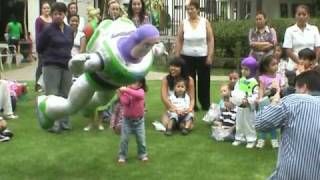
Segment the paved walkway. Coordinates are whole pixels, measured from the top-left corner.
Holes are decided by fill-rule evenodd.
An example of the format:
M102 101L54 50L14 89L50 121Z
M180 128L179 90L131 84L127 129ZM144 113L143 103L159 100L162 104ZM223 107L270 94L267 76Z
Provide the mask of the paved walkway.
M30 81L34 80L35 76L36 66L37 66L37 62L33 62L29 64L22 68L11 70L7 71L2 73L3 77L3 78L11 80L26 81ZM161 80L166 74L167 73L157 72L151 72L146 76L147 80ZM211 80L220 81L227 81L229 77L225 76L211 76Z

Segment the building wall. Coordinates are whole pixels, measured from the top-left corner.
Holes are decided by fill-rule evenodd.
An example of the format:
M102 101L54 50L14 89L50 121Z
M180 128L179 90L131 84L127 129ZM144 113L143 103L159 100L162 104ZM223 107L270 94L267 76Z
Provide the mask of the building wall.
M268 18L276 18L280 17L280 5L279 0L269 0L267 1L262 1L262 9L266 14Z

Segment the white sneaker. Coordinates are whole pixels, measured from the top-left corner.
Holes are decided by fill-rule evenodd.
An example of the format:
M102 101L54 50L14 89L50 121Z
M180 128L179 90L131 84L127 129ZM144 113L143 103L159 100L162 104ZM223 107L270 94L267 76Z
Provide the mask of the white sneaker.
M271 142L272 147L274 148L278 148L279 147L279 143L277 139L272 139Z
M99 130L103 131L104 130L104 126L103 125L99 125L98 128Z
M5 119L9 119L7 120L13 119L17 119L19 117L16 115L13 114L5 116Z
M0 135L0 142L9 141L10 139L10 137L6 136Z
M255 144L254 142L247 142L246 147L246 148L250 149L254 148Z
M90 131L91 129L91 125L89 125L85 127L84 130L85 131Z
M236 140L231 144L234 146L239 146L241 143L241 141L237 140Z
M259 139L257 142L257 143L256 147L259 148L263 148L265 144L265 140L263 139Z

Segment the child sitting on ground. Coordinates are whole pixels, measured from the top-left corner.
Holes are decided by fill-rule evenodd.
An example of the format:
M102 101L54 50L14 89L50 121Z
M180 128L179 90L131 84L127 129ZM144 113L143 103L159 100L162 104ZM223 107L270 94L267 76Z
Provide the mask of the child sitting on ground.
M258 95L258 83L255 77L258 64L254 57L247 57L242 60L241 64L241 68L242 76L237 82L234 89L231 94L231 102L237 106L236 121L236 128L235 141L231 144L234 146L238 146L244 141L246 141L246 148L252 148L255 146L256 136L256 132L253 125L253 121L255 117L255 101Z
M263 109L264 107L270 103L268 97L274 96L275 95L273 94L280 93L281 87L281 75L277 73L278 67L278 60L273 57L275 56L270 55L269 56L263 57L263 58L260 65L260 71L261 75L259 77L259 90L258 103L259 105L258 109L259 111ZM273 148L277 148L279 147L279 143L277 137L276 129L271 129L267 132L264 132L260 131L259 134L259 139L258 139L256 147L259 148L263 148L265 144L267 133L270 133L271 137L271 144Z
M230 84L225 84L220 87L220 93L221 99L219 103L220 111L219 119L213 122L212 131L212 138L216 139L218 141L233 141L234 139L235 130L236 110L236 106L230 102L231 90L232 82L228 83Z
M169 110L168 113L169 121L167 130L165 131L165 135L171 136L172 134L172 129L174 125L182 126L181 131L182 135L186 135L189 133L193 118L193 112L189 111L190 102L190 98L188 95L186 90L187 86L186 82L183 78L179 78L175 80L174 87L174 93L169 97L169 101L173 104L175 108Z

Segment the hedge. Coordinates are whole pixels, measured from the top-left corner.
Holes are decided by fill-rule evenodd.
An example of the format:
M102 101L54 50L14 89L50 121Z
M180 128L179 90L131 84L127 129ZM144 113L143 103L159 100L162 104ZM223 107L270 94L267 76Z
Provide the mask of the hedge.
M254 20L241 20L239 21L226 21L214 22L212 23L215 39L215 57L245 57L249 53L248 34L250 28L254 27ZM292 19L276 19L268 21L268 25L276 29L277 34L278 42L283 44L283 40L286 28L294 24L296 20ZM314 24L320 27L320 19L311 19L309 24Z

